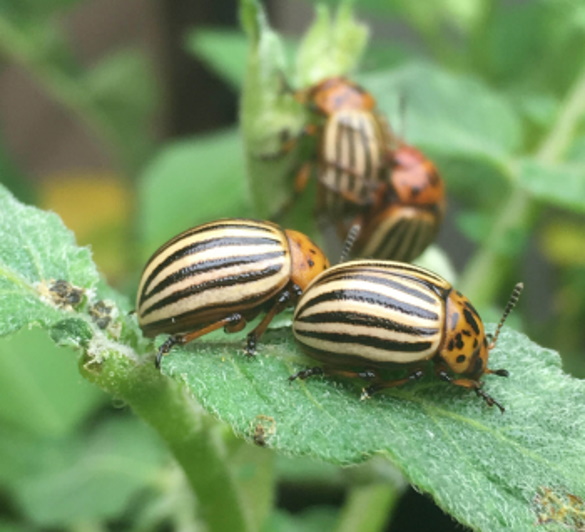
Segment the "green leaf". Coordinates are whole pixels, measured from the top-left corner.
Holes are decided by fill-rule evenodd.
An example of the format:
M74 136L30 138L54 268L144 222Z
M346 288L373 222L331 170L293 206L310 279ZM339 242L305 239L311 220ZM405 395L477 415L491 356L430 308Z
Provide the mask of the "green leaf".
M87 415L103 402L103 396L98 389L79 379L79 374L68 353L64 352L49 341L46 333L36 330L0 342L0 388L2 392L2 401L0 401L0 424L8 424L36 434L56 437L71 433Z
M183 381L206 409L230 424L237 434L251 440L257 419L273 419L269 446L285 453L310 456L340 464L354 464L379 453L392 460L418 489L431 494L438 504L462 523L483 530L529 530L539 518L533 501L543 490L549 489L558 494L569 493L585 498L585 460L585 413L581 406L585 398L585 383L562 373L560 356L532 343L521 334L505 330L491 356L491 366L509 369L510 379L486 376L485 389L507 407L502 416L497 409L488 407L472 393L433 379L388 391L368 401L361 401L358 383L342 383L332 378L317 378L302 382L287 382L287 377L311 362L301 357L299 349L293 345L290 332L272 333L261 344L259 356L249 361L242 355L243 343L218 334L217 341L196 342L189 348L176 349L163 362L163 372Z
M246 37L240 32L216 28L199 29L189 32L186 39L186 49L203 60L219 75L234 88L238 89L243 86L246 70L246 62L248 47Z
M541 0L543 1L512 4L495 3L491 19L491 28L483 51L488 58L490 71L495 83L524 87L530 91L539 86L547 92L553 91L561 97L574 81L575 73L581 70L585 56L584 52L585 34L585 12L582 2ZM539 57L538 68L534 66L533 57ZM530 31L517 31L519 27L530 28Z
M197 224L224 217L250 215L250 210L244 172L244 164L240 138L235 130L222 133L171 143L160 151L144 172L139 193L139 221L145 258L172 236Z
M535 71L532 58L545 52L546 40L543 36L546 31L546 20L542 2L534 2L525 4L511 5L495 4L491 29L488 35L487 47L483 50L488 56L490 62L489 66L494 77L499 80L522 79L522 77L534 75ZM532 31L516 31L520 27L532 28Z
M88 249L76 247L71 231L66 229L57 215L19 204L5 188L0 187L0 309L0 337L14 332L26 325L41 325L47 328L64 319L71 317L73 310L71 306L60 306L51 290L51 280L65 280L72 285L87 290L94 288L98 282L99 278Z
M270 218L289 196L291 164L295 155L294 151L286 157L277 157L271 161L266 161L266 156L271 156L280 152L283 137L297 137L302 128L304 119L304 110L284 85L283 78L287 73L283 45L280 38L270 27L261 4L256 0L240 0L240 15L241 23L249 42L249 51L240 109L240 120L247 159L247 174L255 212L261 218Z
M92 261L89 249L76 246L73 234L65 227L57 215L21 204L4 188L0 185L0 337L8 335L26 327L40 326L48 330L54 341L61 345L86 349L91 356L101 360L102 354L115 348L112 342L120 340L143 351L147 343L139 333L135 317L127 315L130 306L127 300L110 289L102 282ZM90 315L91 308L101 300L111 309L111 321L105 328L100 328ZM124 357L134 358L134 354L123 345L117 344L116 349L124 352Z
M151 430L134 418L109 419L83 437L60 439L35 439L26 434L16 431L4 433L0 436L1 461L3 465L3 471L10 471L12 478L11 485L17 501L31 519L39 525L47 527L63 527L82 520L95 520L119 517L128 506L130 501L148 486L154 486L166 458L157 440Z
M362 77L364 84L377 98L380 108L390 119L392 125L409 143L422 145L447 155L455 155L483 157L497 161L519 150L522 143L522 130L516 113L506 100L475 78L449 73L431 65L419 63L411 63L395 70L368 74ZM406 116L400 116L400 99L403 95L406 100Z
M321 5L316 6L316 18L312 25L307 31L301 43L297 57L297 83L300 88L312 85L328 77L346 75L355 69L365 49L368 38L368 27L356 21L349 2L341 2L334 18L327 6Z
M580 213L585 213L585 168L582 163L553 164L527 158L520 161L520 169L519 174L520 184L535 198L545 203L562 207Z

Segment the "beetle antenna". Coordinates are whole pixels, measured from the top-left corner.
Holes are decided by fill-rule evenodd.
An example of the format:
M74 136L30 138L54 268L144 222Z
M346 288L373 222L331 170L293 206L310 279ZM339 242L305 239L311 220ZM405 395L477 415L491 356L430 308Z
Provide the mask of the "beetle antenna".
M519 282L515 286L511 294L502 316L491 341L489 347L491 350L495 345L496 343L502 328L507 318L513 309L516 305L519 299L521 293L524 287L523 283Z
M347 259L358 237L362 227L360 223L354 223L350 228L345 241L343 247L339 260L339 263L345 262Z

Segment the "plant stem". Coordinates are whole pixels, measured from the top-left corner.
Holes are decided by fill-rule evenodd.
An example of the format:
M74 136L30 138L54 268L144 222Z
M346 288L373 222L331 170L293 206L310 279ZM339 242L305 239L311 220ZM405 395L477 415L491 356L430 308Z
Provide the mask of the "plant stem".
M253 530L248 513L227 456L227 450L220 436L216 433L217 423L204 413L176 382L161 375L148 364L138 364L114 352L109 357L104 359L99 366L87 362L80 367L83 375L109 393L130 405L137 414L153 427L165 441L182 468L197 497L202 517L206 522L210 531L223 532L227 530L248 531Z
M492 302L514 266L515 261L501 249L500 243L510 231L525 226L534 225L536 214L536 206L526 191L521 187L519 176L521 170L520 166L509 163L508 167L513 185L513 190L503 205L488 235L468 264L459 282L460 289L478 306L485 306ZM555 122L534 155L535 159L544 164L554 164L561 161L573 138L575 131L585 111L585 68L577 78L560 109Z

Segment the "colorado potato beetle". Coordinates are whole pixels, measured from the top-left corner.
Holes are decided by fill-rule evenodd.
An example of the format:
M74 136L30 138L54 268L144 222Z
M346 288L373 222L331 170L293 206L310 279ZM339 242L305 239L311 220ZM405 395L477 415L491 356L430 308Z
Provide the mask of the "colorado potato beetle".
M323 80L307 89L296 91L295 96L310 112L310 123L302 133L315 138L309 160L300 167L295 178L295 195L301 194L314 170L319 184L319 211L324 210L328 216L336 219L359 210L361 206L371 204L373 191L378 187L381 171L387 164L385 147L391 140L389 127L382 115L377 112L375 99L359 85L343 77L331 77Z
M445 208L445 195L443 182L434 164L417 149L401 142L392 152L392 164L378 192L379 197L352 222L362 224L362 229L354 247L352 256L395 260L409 262L416 258L434 241L441 224Z
M363 227L352 256L409 261L417 257L434 239L441 223L444 209L444 189L443 182L434 164L415 148L405 143L396 136L383 116L377 111L375 98L360 86L344 77L326 78L310 88L295 93L298 100L306 105L311 112L313 121L303 133L316 137L314 156L300 167L295 179L293 201L304 189L311 175L315 173L318 183L316 210L322 222L333 225L340 238L344 238L350 226L357 224Z
M324 374L358 378L370 381L362 396L367 397L385 388L399 386L422 377L426 366L432 363L436 376L454 385L472 389L490 406L495 405L504 413L504 407L482 389L481 377L485 374L508 376L508 372L502 369L494 370L488 368L488 354L495 345L505 320L517 301L523 286L520 282L516 285L493 337L486 335L482 320L468 299L437 274L422 268L404 263L388 261L361 260L343 263L331 268L314 279L298 302L293 319L293 329L295 337L308 354L325 365L304 370L290 377L291 380ZM409 372L405 378L387 379L383 371L404 368Z
M165 333L172 335L159 348L155 362L158 368L162 358L175 344L184 344L222 327L227 332L241 331L249 321L264 311L265 315L258 325L247 335L246 353L254 355L256 343L275 315L294 303L311 280L329 266L328 260L320 249L304 234L291 230L285 230L274 223L247 219L224 219L192 228L171 239L154 253L145 266L138 289L136 305L139 326L148 338Z

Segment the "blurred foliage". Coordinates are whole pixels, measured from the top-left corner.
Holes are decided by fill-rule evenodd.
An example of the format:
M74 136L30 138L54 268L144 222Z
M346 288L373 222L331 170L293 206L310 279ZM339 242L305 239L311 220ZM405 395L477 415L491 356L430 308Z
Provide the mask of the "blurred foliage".
M232 87L243 92L240 131L235 129L199 138L179 139L156 145L150 130L160 91L145 57L134 49L116 50L89 68L81 63L61 20L83 0L0 0L0 58L27 71L39 88L75 114L111 157L113 169L105 174L89 168L55 177L36 188L18 167L4 141L0 145L0 180L21 200L59 211L82 243L92 243L98 266L132 296L142 261L170 236L193 224L223 216L268 216L290 193L292 171L306 154L302 146L281 160L262 160L257 154L278 152L282 130L294 136L305 125L305 113L282 88L283 75L298 89L326 75L349 72L362 82L407 141L421 147L438 162L450 195L449 232L445 231L424 264L443 272L452 270L445 257L454 256L463 267L456 285L488 316L494 316L515 280L526 279L526 293L514 322L541 344L560 350L566 370L585 377L584 297L585 172L585 5L573 0L533 0L521 3L486 0L439 0L435 2L364 0L355 3L356 19L351 16L350 2L318 2L315 23L300 43L276 33L254 0L241 0L243 29L198 28L185 35L185 47ZM0 416L0 528L19 530L56 528L193 529L213 502L200 495L197 507L188 488L190 477L168 461L158 436L127 414L122 391L109 400L74 372L69 354L58 350L36 331L1 341ZM196 418L208 438L199 440L205 463L228 476L223 501L228 509L232 495L253 482L259 493L248 501L252 517L241 517L253 529L266 518L266 529L279 531L366 528L365 517L373 516L375 531L401 492L400 481L377 493L380 468L367 469L361 482L341 480L329 469L320 476L322 484L339 488L349 495L341 512L323 506L295 515L270 510L275 479L290 478L291 468L279 461L273 468L271 450L253 448L201 413ZM287 222L310 231L313 199L309 190ZM68 339L74 329L82 339L88 331L73 319L64 325L51 324L53 338ZM100 282L93 287L104 297L123 301ZM157 422L132 403L132 407L162 434ZM292 469L305 480L310 479L299 462ZM234 424L242 432L249 428L244 417ZM406 115L400 115L400 96L406 97ZM221 460L234 462L224 472ZM530 273L537 267L546 280ZM499 463L489 470L498 476ZM50 311L43 319L57 319ZM3 140L7 125L0 124Z

